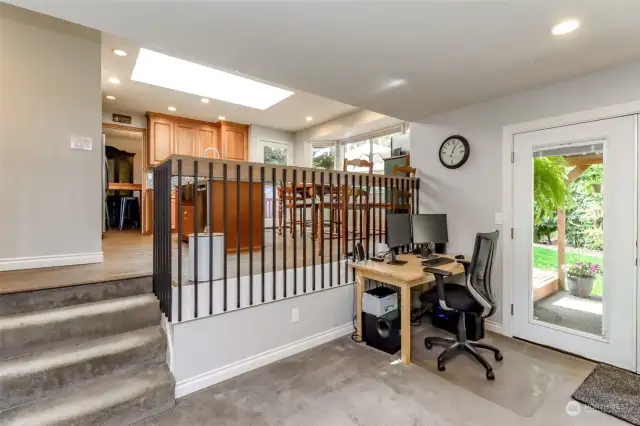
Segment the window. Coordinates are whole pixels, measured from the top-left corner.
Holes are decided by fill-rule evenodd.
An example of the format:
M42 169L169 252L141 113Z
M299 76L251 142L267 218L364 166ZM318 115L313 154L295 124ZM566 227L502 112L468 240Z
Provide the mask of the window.
M336 167L336 150L335 143L331 142L330 143L324 142L311 142L311 159L312 167L317 168L321 168L330 170L334 170Z
M384 158L391 156L391 141L393 137L401 135L402 131L395 131L395 132L357 141L345 143L343 146L343 152L345 160L363 159L369 161L373 161L374 165L373 172L377 174L384 174ZM363 172L367 172L367 168L361 168L353 166L348 166L348 171Z

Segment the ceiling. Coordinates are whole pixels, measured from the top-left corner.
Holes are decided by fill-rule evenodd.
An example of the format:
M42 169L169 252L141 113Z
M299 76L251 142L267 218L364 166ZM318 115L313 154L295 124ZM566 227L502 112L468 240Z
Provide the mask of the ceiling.
M565 78L587 73L640 58L640 0L534 0L468 1L443 0L408 4L362 2L339 3L203 2L144 2L129 0L93 0L58 2L39 0L9 0L13 3L130 39L148 48L218 68L237 71L257 78L406 120L418 120L432 114ZM550 27L565 18L578 18L583 25L576 32L558 38L550 34ZM404 85L388 87L389 83L399 79L406 81ZM300 117L312 113L293 109Z
M140 140L143 138L142 133L143 132L135 131L118 129L106 127L102 130L104 134L109 137L113 137L118 139L131 140Z
M130 80L140 46L125 39L102 33L102 83L103 95L113 95L116 99L110 100L103 97L103 111L144 115L148 111L158 112L208 121L218 121L218 116L224 116L226 120L246 124L255 124L290 131L298 131L330 119L352 112L358 108L325 98L298 91L290 97L265 110L260 110L213 99L207 104L200 103L202 97ZM109 84L108 79L115 76L122 82L118 85ZM114 54L113 49L121 49L128 53L123 57ZM174 112L166 110L170 105L178 109ZM314 119L309 122L305 121L305 116L310 116Z

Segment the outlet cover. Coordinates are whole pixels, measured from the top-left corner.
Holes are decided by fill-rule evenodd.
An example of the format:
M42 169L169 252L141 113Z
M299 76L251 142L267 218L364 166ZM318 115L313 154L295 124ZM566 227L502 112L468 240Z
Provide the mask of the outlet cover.
M84 150L92 150L92 139L89 137L75 136L71 136L71 148L73 149Z
M298 322L299 320L299 308L294 308L292 309L291 322Z

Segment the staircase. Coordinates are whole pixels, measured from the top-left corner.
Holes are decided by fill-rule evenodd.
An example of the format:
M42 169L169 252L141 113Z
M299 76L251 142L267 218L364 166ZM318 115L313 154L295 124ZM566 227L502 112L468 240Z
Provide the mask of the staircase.
M167 342L165 333L160 324L160 313L157 299L151 293L151 277L6 295L0 296L0 425L130 425L173 407L175 382L166 362Z

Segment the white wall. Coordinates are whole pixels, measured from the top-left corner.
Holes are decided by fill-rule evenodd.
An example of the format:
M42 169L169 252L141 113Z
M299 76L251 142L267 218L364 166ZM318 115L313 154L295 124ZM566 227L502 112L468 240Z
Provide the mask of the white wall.
M418 168L418 176L421 180L420 204L421 212L447 212L450 244L449 251L471 255L475 233L501 228L494 224L494 213L502 211L502 128L507 125L628 102L640 100L640 61L597 73L525 91L495 100L432 116L411 124L412 165ZM464 135L469 141L472 149L468 162L459 170L448 170L440 165L437 153L440 145L445 138L454 134ZM494 269L493 287L501 303L502 285L502 257L499 252ZM502 323L502 313L498 311L492 320ZM507 231L503 230L500 238L507 238Z
M173 325L172 370L177 382L176 391L178 397L306 349L351 332L354 305L352 284L344 285L308 295L299 296L219 315ZM299 308L299 322L291 322L292 308Z
M107 145L134 155L133 170L133 183L140 184L143 182L143 142L142 135L137 139L120 138L107 134L105 139L106 145Z
M0 3L0 187L2 236L0 240L0 270L9 269L101 261L101 82L101 37L98 31ZM93 140L93 151L70 150L70 135L89 137Z
M299 132L295 134L296 147L295 152L295 165L303 167L311 167L311 162L310 141L333 141L350 137L382 129L403 123L403 121L395 118L386 116L372 111L364 110L357 111L317 125Z
M255 125L249 125L249 162L257 162L260 157L259 152L260 147L258 142L261 140L276 142L281 142L294 143L295 141L294 133L292 132ZM291 145L294 152L294 159L295 157L295 145Z
M145 115L138 115L127 112L116 111L105 109L102 114L102 122L105 123L115 124L121 126L143 128L147 128L147 121ZM122 115L131 116L131 124L126 124L118 122L113 122L113 113L121 114Z

